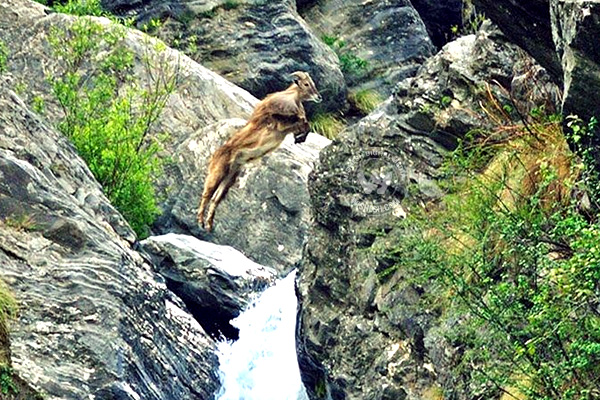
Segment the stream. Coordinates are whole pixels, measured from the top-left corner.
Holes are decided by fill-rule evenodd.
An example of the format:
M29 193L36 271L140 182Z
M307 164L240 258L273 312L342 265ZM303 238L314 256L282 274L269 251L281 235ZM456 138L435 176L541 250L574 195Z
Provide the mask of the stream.
M221 383L221 388L216 395L216 400L309 400L300 378L300 374L296 356L295 333L297 300L294 289L295 271L267 289L239 316L232 321L232 325L239 329L239 339L235 342L223 341L218 344L218 354L220 365L219 375Z

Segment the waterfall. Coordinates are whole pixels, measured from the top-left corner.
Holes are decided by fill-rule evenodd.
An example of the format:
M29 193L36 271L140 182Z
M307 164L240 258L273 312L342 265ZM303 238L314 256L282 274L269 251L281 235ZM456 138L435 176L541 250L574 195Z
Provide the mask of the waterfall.
M260 294L259 298L253 303L239 316L232 321L233 325L239 329L239 338L236 342L223 341L218 344L221 388L216 396L216 400L308 400L301 378L296 356L295 333L297 301L294 288L295 271Z

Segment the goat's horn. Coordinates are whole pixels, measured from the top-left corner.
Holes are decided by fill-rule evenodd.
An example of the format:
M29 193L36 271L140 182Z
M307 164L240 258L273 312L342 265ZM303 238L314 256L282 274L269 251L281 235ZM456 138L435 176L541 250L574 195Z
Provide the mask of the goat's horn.
M295 81L299 79L303 79L305 77L306 73L301 71L296 71L290 74L291 79Z

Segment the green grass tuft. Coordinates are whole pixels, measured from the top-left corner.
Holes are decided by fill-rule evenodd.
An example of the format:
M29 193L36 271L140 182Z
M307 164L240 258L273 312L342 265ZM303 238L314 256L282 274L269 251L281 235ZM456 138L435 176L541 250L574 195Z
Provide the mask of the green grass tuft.
M0 325L5 326L8 320L16 317L18 309L16 300L8 287L5 283L0 280Z
M377 106L383 102L383 98L379 93L374 90L370 89L363 89L350 94L349 99L350 102L353 107L362 114L366 115L373 111Z
M240 6L240 2L236 0L228 0L224 2L221 7L222 8L225 10L230 10L238 8Z
M7 69L8 57L8 50L5 43L1 40L0 41L0 74L4 73Z
M311 130L326 137L330 139L334 139L345 127L345 122L335 115L331 113L319 113L314 116L310 122Z

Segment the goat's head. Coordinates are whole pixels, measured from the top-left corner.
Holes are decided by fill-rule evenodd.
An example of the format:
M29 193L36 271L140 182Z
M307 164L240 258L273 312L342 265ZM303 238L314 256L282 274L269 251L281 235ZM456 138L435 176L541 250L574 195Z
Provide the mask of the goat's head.
M312 101L318 103L322 102L322 98L317 89L313 81L308 73L300 71L296 71L291 74L292 79L299 89L300 101Z

